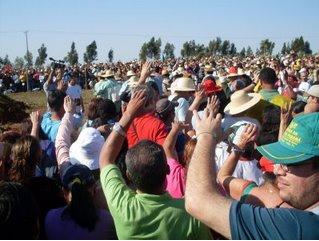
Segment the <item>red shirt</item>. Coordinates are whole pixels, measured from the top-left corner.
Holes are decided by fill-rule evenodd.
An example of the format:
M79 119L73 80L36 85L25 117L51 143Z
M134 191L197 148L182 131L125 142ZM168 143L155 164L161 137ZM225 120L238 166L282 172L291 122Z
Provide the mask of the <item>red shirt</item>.
M130 148L136 144L141 140L145 140L145 139L153 141L160 145L162 145L164 142L168 133L167 132L165 125L161 120L156 117L155 117L153 113L149 113L142 116L138 117L135 118L129 128L127 132L128 148Z

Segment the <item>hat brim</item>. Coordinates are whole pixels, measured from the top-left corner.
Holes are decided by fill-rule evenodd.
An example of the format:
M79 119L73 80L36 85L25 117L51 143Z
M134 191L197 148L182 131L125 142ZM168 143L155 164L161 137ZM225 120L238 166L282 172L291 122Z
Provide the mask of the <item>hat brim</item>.
M187 92L191 92L195 91L195 89L189 88L173 88L174 91Z
M208 91L204 90L206 94L216 93L217 92L221 92L223 90L222 87L218 87L220 88L216 88L212 90L206 90Z
M227 78L234 77L242 76L244 74L231 74L227 75Z
M251 93L247 95L254 97L251 100L240 106L236 107L234 107L232 102L231 102L225 107L224 112L225 113L231 115L233 115L241 113L249 109L254 106L261 100L261 96L258 94Z
M257 149L263 156L272 161L276 164L293 164L302 162L314 157L314 155L297 152L291 149L289 149L283 145L282 145L279 140L278 142L272 143L270 144L257 147Z

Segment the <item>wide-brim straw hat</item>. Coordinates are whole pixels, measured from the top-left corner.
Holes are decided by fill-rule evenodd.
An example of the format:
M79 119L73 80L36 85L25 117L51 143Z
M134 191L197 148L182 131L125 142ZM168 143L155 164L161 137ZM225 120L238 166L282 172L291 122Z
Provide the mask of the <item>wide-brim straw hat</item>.
M261 95L256 93L248 93L243 90L241 90L234 92L231 96L231 100L229 104L225 107L224 112L225 114L234 115L241 113L251 108L257 104L261 99Z
M100 73L99 76L103 78L113 77L115 74L113 70L107 70L107 71Z
M134 76L137 74L134 72L135 71L129 70L126 75L128 77Z
M175 85L170 87L175 91L185 91L183 92L191 91L195 91L195 87L194 80L190 78L184 77L180 77L182 78L179 78L174 81L175 83Z

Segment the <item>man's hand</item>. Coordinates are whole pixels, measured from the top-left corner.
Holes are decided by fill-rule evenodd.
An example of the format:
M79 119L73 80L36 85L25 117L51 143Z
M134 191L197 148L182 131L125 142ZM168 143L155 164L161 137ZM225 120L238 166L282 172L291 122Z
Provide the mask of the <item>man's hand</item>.
M132 118L133 118L139 115L140 112L142 111L145 104L146 99L146 95L145 90L139 90L141 91L134 92L127 106L125 113L129 114Z
M220 104L220 102L217 96L215 95L213 95L213 96L207 99L207 104L206 108L211 112L213 113L213 116L216 116L218 112Z
M172 131L176 132L180 132L180 131L189 127L189 124L185 124L184 122L177 121L173 121L175 122L172 122Z
M73 113L71 114L75 113L75 111L76 105L74 101L70 96L66 96L64 99L64 106L65 112L69 113Z
M256 125L252 124L247 124L249 125L246 125L244 130L241 135L237 144L237 147L241 149L242 150L244 150L249 143L256 140L256 139L258 135L258 129Z
M147 61L143 64L142 68L139 81L139 84L141 84L145 83L146 79L150 76L151 62L147 62Z
M32 113L31 111L30 118L33 125L38 126L40 122L42 117L39 111L33 111Z
M202 119L200 119L200 118L197 111L193 111L196 121L196 137L200 137L198 136L204 133L209 134L215 137L216 141L220 140L222 131L221 130L221 123L222 115L218 113L215 117L213 112L208 110L209 109L205 108Z
M281 121L282 123L287 125L291 120L292 118L292 111L291 102L288 103L290 104L285 103L281 108Z

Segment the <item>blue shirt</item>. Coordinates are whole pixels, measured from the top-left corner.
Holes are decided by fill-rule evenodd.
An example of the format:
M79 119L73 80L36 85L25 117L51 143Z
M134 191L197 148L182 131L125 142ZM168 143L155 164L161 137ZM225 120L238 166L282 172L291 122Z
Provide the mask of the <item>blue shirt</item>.
M231 206L229 218L230 220L231 237L235 240L244 239L286 239L319 239L319 216L311 212L285 208L268 208L256 207L252 205L234 201Z
M55 142L56 137L58 130L59 127L61 122L60 120L52 120L51 118L51 114L52 113L48 112L43 115L43 116L41 124L41 128L47 139L53 142Z

